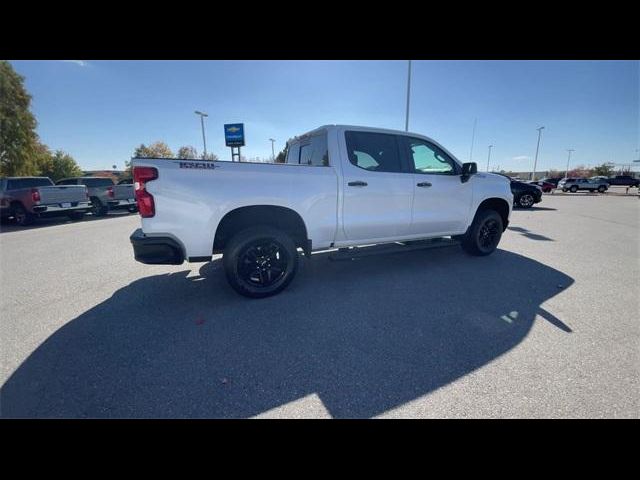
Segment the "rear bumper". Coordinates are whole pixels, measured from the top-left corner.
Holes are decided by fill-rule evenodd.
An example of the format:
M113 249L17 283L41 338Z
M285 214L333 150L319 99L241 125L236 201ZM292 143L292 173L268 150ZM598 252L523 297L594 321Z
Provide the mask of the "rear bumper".
M74 212L81 211L88 212L91 208L91 202L86 201L84 202L71 202L71 207L63 207L62 204L34 205L32 208L32 212L39 215L43 216L52 215L50 216L58 215L62 215Z
M128 209L137 209L137 204L135 199L131 198L132 199L126 199L112 200L108 201L108 206L110 210Z
M136 229L130 237L134 252L134 257L136 261L147 264L162 264L179 265L184 262L184 256L182 248L178 242L169 237L155 237L146 236L141 229Z

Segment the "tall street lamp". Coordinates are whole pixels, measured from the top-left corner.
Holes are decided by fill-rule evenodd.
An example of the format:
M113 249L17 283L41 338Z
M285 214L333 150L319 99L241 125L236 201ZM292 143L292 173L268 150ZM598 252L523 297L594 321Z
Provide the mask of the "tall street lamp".
M411 60L409 60L408 63L408 73L407 88L406 109L405 130L406 131L408 131L409 119L409 114L410 96L411 74Z
M272 150L272 162L275 161L274 144L275 140L271 138L268 140L271 142Z
M494 145L489 145L488 148L488 155L487 166L487 170L485 171L489 172L489 168L490 160L491 150L493 146Z
M568 176L568 171L571 155L572 152L576 150L573 149L567 149L568 153L568 157L566 169L565 174L565 178L569 177Z
M206 159L207 158L206 141L204 123L204 117L208 117L208 114L203 112L197 111L195 111L195 114L199 115L201 120L202 135L203 139L204 153L204 159Z
M535 178L536 169L539 150L541 135L541 131L546 127L542 126L538 128L537 129L539 134L538 135L538 139L535 157L533 171L530 180L534 180Z

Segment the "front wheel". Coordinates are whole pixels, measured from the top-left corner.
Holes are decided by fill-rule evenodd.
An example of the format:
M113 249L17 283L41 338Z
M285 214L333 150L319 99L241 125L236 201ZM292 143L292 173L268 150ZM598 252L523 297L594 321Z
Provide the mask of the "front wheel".
M598 192L603 193L606 191L606 187L602 186L599 186L598 188Z
M570 192L572 193L576 193L578 189L577 186L573 186L570 188Z
M526 193L522 195L521 195L517 202L520 207L525 208L531 208L535 202L533 196L530 194Z
M91 210L92 214L97 217L105 216L108 212L108 207L104 206L100 200L96 197L92 197L91 200L92 205Z
M462 247L467 253L477 256L485 256L491 254L497 247L503 231L503 225L502 218L495 210L482 210L477 213L472 224L463 238Z
M223 261L226 277L232 288L241 295L252 298L261 298L274 295L284 290L293 279L297 271L298 259L298 252L292 239L282 231L269 227L253 227L240 232L231 239L224 250Z

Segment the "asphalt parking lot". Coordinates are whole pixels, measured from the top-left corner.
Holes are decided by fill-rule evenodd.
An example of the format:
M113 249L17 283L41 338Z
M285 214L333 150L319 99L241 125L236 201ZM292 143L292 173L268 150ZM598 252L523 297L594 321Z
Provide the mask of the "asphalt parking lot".
M272 417L302 418L379 417L615 417L640 417L640 200L629 196L588 194L546 195L536 209L515 211L497 252L489 257L469 257L456 247L373 256L351 261L331 262L326 253L315 254L312 261L303 261L299 275L282 295L254 301L239 296L226 284L220 262L147 267L134 261L128 236L140 224L137 214L74 223L50 220L25 229L3 225L0 240L2 368L0 372L0 416L5 417L129 418Z

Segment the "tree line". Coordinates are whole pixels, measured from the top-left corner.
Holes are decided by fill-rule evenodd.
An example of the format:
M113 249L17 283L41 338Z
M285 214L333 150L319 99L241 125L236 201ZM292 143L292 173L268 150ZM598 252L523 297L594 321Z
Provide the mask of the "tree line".
M47 176L55 180L64 177L82 175L82 171L72 156L61 150L51 151L45 144L41 142L36 132L37 122L30 108L32 98L24 86L24 78L16 72L8 61L4 60L0 62L0 176Z

